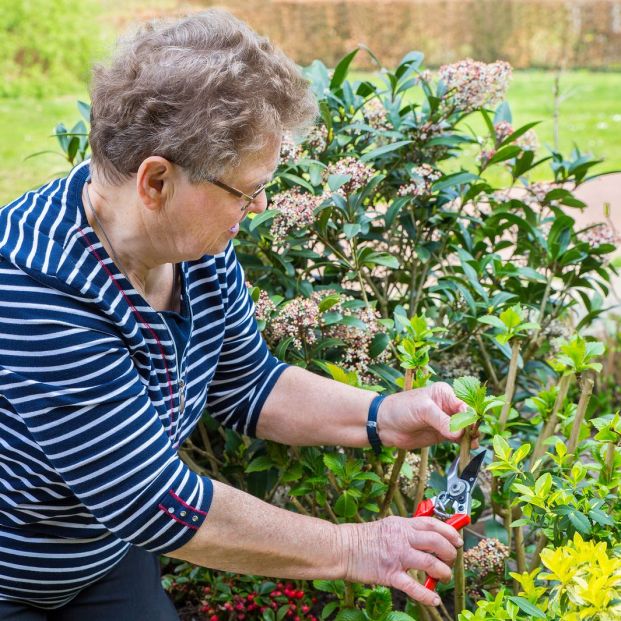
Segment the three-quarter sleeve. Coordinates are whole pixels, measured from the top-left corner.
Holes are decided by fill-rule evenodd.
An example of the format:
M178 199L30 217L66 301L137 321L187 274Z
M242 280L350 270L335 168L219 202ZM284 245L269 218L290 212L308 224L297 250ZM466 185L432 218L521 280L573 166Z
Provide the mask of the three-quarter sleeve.
M255 436L258 418L265 401L281 374L288 366L270 353L257 325L254 312L254 304L249 294L245 281L243 269L237 260L231 246L225 256L225 264L228 299L226 308L224 340L214 377L210 384L207 403L208 410L213 417L223 424L249 436Z
M90 514L118 538L153 552L164 553L178 548L191 539L205 519L211 503L213 486L210 480L193 472L181 461L172 445L163 422L148 396L145 384L141 379L123 342L113 331L100 331L72 324L67 309L46 305L45 314L39 315L23 305L0 310L0 323L5 323L6 330L0 330L0 392L23 422L26 432L41 450L50 466Z

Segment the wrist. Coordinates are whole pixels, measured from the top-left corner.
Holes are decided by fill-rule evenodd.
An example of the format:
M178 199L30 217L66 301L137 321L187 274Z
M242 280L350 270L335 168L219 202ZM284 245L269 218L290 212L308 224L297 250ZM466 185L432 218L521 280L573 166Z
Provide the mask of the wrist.
M338 532L337 534L338 538L339 560L338 565L338 578L347 581L353 581L353 577L357 573L354 568L356 556L356 551L361 549L359 525L348 523L337 524Z

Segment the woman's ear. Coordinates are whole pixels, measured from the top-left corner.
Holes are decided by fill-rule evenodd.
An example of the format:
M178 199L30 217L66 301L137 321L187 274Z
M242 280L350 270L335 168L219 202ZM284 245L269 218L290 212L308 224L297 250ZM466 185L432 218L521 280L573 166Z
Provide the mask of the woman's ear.
M173 164L164 158L159 156L150 156L143 161L140 166L137 173L136 184L137 193L145 207L152 210L158 210L162 208L167 197L169 187L173 182Z

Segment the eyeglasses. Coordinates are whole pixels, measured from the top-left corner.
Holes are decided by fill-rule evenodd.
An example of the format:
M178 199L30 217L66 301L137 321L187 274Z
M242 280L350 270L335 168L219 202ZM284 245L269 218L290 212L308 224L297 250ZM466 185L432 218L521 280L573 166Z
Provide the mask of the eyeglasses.
M211 179L209 182L219 187L238 198L243 198L245 201L241 209L244 213L250 206L267 187L268 183L263 183L250 195L244 193L216 179Z

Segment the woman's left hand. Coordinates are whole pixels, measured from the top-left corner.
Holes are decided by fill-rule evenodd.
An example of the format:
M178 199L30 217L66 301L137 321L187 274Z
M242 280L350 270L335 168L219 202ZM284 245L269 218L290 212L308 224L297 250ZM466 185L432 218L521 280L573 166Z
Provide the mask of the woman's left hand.
M446 440L458 442L465 431L451 432L449 428L450 416L466 410L466 404L458 398L449 384L439 381L429 386L391 395L382 402L378 414L378 433L383 445L406 449L412 449L427 446ZM475 437L472 443L473 448L479 445Z

